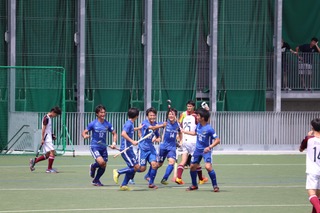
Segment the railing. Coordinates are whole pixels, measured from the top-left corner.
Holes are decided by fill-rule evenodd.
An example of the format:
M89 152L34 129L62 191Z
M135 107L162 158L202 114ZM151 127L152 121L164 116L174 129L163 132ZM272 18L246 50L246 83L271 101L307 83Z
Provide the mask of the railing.
M315 118L320 116L320 112L282 112L278 113L272 112L218 112L211 115L211 125L213 126L221 140L221 144L216 149L223 150L296 150L302 140L310 129L310 121ZM90 140L82 140L81 133L91 121L95 119L95 113L66 113L66 121L71 137L74 142L75 148L79 145L88 145ZM120 137L123 125L127 119L127 113L107 113L106 119L113 124L114 128L118 134L118 143L120 143ZM145 119L144 112L141 112L139 117L135 124L135 127ZM157 121L164 121L166 112L158 112ZM80 119L83 119L84 126L82 127L77 125ZM108 143L112 143L111 135L109 136Z
M294 90L301 91L309 91L311 92L315 90L320 90L320 53L302 53L300 52L297 54L289 52L286 53L282 53L282 84L281 89L288 91ZM267 65L267 90L273 90L273 85L274 81L273 76L274 76L273 65L274 62L273 55L269 54Z

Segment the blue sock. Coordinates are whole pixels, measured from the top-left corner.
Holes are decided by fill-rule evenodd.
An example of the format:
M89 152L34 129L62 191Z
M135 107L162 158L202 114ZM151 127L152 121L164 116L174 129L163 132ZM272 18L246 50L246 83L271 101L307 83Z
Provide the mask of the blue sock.
M163 179L166 179L166 181L172 172L174 168L174 166L169 164L167 167L166 171L163 177Z
M150 178L151 173L150 175L150 173L152 169L151 164L147 174L144 176L144 179Z
M197 171L191 171L190 169L190 174L192 182L193 187L194 186L197 186Z
M129 184L128 183L132 176L133 172L127 172L125 176L121 185L121 186L125 186Z
M97 174L94 180L99 180L102 175L104 174L105 170L105 168L102 168L100 167L97 172Z
M126 173L134 171L134 169L129 167L125 167L127 168L119 169L118 172L120 175Z
M212 171L207 173L209 174L212 184L213 187L217 186L216 174L214 170L212 168Z
M149 178L150 176L149 185L152 185L154 183L154 179L155 179L157 173L157 169L152 169L152 167L150 167L149 173L150 171Z
M95 168L95 169L100 167L100 165L96 162L94 163L93 163L92 167Z

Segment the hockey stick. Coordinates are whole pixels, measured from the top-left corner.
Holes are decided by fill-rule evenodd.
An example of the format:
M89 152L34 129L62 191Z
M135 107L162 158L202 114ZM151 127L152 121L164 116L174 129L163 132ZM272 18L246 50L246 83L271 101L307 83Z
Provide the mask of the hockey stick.
M42 143L37 151L36 155L33 162L32 167L36 166L35 165L35 162L37 158L38 157L43 145ZM47 136L47 133L44 138L44 142Z
M144 140L152 135L153 135L153 131L151 130L150 129L149 133L142 138L137 141L137 143L138 143ZM134 146L132 145L130 145L130 146L120 152L113 156L115 158L125 152L132 147Z
M100 141L98 141L97 144L102 145L106 147L107 147L111 148L111 145L107 145L105 144ZM117 147L114 148L119 151L121 150Z

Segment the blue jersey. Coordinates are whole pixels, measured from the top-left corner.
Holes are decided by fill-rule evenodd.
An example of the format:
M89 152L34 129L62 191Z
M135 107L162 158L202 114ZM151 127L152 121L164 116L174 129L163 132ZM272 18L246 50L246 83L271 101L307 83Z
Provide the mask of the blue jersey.
M90 146L93 148L96 147L101 147L105 148L106 146L106 137L107 131L112 132L114 131L112 124L105 120L101 123L97 120L99 119L95 119L95 120L88 124L87 129L88 131L92 131L91 142Z
M207 124L204 126L203 126L199 123L198 125L197 123L196 131L197 135L196 148L197 150L203 152L203 150L207 147L212 144L212 140L218 138L217 134L216 134L214 129L210 126L212 125Z
M176 139L177 135L180 131L180 127L177 121L172 124L168 119L167 123L166 128L165 126L163 141L160 145L160 149L175 150L176 148Z
M158 130L155 130L153 135L152 135L144 140L140 142L139 143L139 149L144 151L155 150L152 140L154 134L157 137L161 136L160 135ZM158 123L155 122L152 124L151 125L147 119L142 122L142 124L143 126L141 130L142 134L142 138L143 137L149 133L149 126L154 126Z
M130 138L133 138L134 132L134 125L132 121L131 120L127 120L123 127L123 130L121 131L125 131ZM125 139L126 138L121 137L121 141L120 150L124 150L126 148L131 146L133 144Z

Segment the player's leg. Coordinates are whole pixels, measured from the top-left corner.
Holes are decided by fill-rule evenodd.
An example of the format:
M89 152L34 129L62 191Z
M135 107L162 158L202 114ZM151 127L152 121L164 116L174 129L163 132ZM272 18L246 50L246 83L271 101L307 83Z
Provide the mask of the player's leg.
M150 177L149 184L149 188L156 188L154 189L158 188L154 185L154 181L157 173L158 165L157 160L157 156L156 152L150 151L150 153L148 157L148 161L150 162L150 174L149 179Z
M48 173L57 173L57 172L56 170L52 168L53 163L55 159L55 152L54 150L50 150L48 160L48 167L46 171Z
M94 152L95 159L96 161L99 165L97 173L95 177L92 182L93 185L96 186L103 186L103 185L100 181L101 176L105 173L107 163L108 159L108 157L107 150L105 149L103 150L99 150Z
M312 212L319 213L320 211L319 197L320 193L319 191L320 187L320 183L317 176L316 175L308 174L307 173L306 182L306 189L308 194L309 200L313 207L313 208Z
M220 191L218 185L215 171L212 166L212 159L211 152L210 152L203 154L204 161L205 163L205 167L207 171L212 183L213 189L214 192L218 192Z
M168 183L167 181L172 172L174 168L174 164L176 163L176 149L172 149L174 150L167 150L166 152L166 156L165 158L159 160L162 160L162 163L166 157L169 160L168 161L168 165L166 169L165 173L161 181L162 184L167 185Z
M191 161L190 169L190 173L192 185L188 188L187 187L187 191L197 190L198 189L197 180L197 168L198 168L200 163L202 159L202 153L199 153L195 151L193 154Z
M115 183L118 184L118 180L120 175L128 173L132 173L134 172L134 168L133 168L135 164L137 164L136 156L135 155L132 150L129 149L128 151L121 154L122 158L123 158L127 165L127 167L120 169L114 169L113 172L113 178Z

